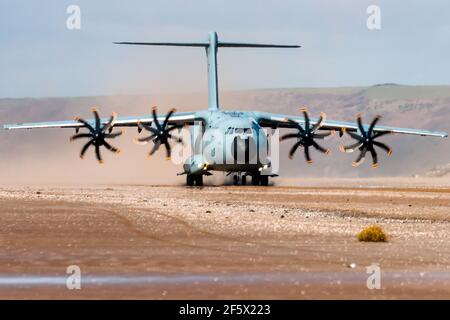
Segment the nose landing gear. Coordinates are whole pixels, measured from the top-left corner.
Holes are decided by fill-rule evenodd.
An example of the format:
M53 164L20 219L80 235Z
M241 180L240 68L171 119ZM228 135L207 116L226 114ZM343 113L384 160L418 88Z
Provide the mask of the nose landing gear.
M203 175L197 175L187 174L186 177L186 185L189 186L194 186L194 184L197 186L203 186Z

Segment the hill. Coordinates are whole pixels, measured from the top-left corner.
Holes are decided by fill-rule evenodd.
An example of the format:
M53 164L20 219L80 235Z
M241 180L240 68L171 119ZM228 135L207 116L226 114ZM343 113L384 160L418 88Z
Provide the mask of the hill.
M83 162L77 157L81 144L70 144L67 139L74 133L70 130L51 129L28 131L0 131L0 152L2 159L0 178L5 183L162 183L181 183L184 179L175 177L175 173L181 171L181 167L165 162L162 154L148 161L145 156L149 147L136 146L129 142L138 134L132 128L116 143L125 151L118 157L105 153L106 165L98 166L90 153ZM382 124L446 131L450 133L450 86L407 86L395 84L382 84L369 87L267 89L225 92L221 96L222 109L258 110L297 115L299 106L307 105L314 117L321 111L326 112L329 119L348 121L354 121L355 114L362 113L364 121L368 122L377 114L383 115ZM350 141L337 138L326 142L334 152L329 158L314 152L315 164L307 166L300 152L291 162L286 157L288 145L283 145L281 175L304 177L341 177L408 176L450 163L449 140L443 139L395 135L382 139L395 149L392 157L381 156L381 167L375 171L365 164L362 168L354 169L350 165L355 155L340 154L337 148L341 142ZM203 109L207 102L206 94L175 94L171 95L127 95L87 97L0 99L0 123L7 123L72 119L76 116L90 117L90 107L96 105L105 117L114 110L120 115L137 115L150 112L151 105L158 105L161 113L175 106L179 111Z

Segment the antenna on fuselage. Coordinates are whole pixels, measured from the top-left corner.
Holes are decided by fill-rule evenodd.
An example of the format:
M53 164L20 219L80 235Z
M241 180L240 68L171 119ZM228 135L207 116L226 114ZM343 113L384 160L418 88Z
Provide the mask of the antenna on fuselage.
M218 76L217 71L217 52L219 47L249 48L300 48L300 45L289 45L267 44L248 43L228 42L219 42L217 32L210 32L209 35L208 42L197 42L193 43L175 42L114 42L114 44L140 45L161 46L171 46L194 47L203 47L206 49L208 68L208 110L219 110Z

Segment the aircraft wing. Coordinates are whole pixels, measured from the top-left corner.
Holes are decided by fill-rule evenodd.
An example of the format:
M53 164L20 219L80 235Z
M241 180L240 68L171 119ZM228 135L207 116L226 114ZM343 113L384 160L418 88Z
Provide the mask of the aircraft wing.
M83 124L75 119L76 120L62 121L28 123L8 124L4 125L4 129L10 130L13 129L25 129L48 128L80 128L84 126ZM139 117L116 117L114 123L114 127L134 127L138 126L138 122L150 125L153 121L153 115L144 115ZM195 112L184 112L180 113L174 112L168 121L169 124L175 124L179 125L188 124L193 124L196 119ZM157 114L157 120L161 123L165 120L166 116L165 114ZM85 120L92 126L95 126L95 118ZM101 118L100 120L103 125L107 123L111 118Z
M276 114L263 112L255 112L256 121L263 127L286 128L294 128L297 123L304 126L305 122L304 117L280 114ZM422 130L410 128L405 128L386 126L382 126L376 125L372 130L376 132L385 132L426 136L431 136L444 138L448 136L448 132ZM329 120L324 120L320 129L323 130L334 130L343 132L346 131L358 131L358 126L356 122L348 122ZM317 118L311 118L310 121L311 125L315 124L320 120ZM370 125L366 124L362 124L366 132Z

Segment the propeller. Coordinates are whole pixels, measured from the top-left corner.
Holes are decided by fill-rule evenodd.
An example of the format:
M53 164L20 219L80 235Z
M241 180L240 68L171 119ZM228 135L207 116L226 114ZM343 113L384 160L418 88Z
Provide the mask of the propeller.
M136 138L134 142L141 144L147 144L150 140L155 144L149 153L149 157L157 151L161 145L164 145L166 150L166 158L168 161L171 157L171 147L169 143L170 140L176 141L178 143L183 143L183 140L179 137L172 135L171 132L172 131L183 127L183 125L169 125L169 121L171 116L177 110L171 109L167 114L162 124L157 118L156 107L152 107L152 112L154 127L138 121L138 131L140 128L140 131L145 130L151 132L151 135L141 138Z
M392 155L392 149L387 145L383 143L375 140L378 138L392 132L388 131L374 132L374 128L380 119L381 118L379 115L374 118L369 127L367 131L362 124L362 119L359 113L356 118L359 131L360 134L355 133L345 130L345 132L353 138L357 142L353 144L346 146L340 146L340 151L350 153L358 149L360 152L356 160L352 162L352 166L356 167L363 163L365 159L367 152L371 153L372 161L372 167L375 168L379 167L378 160L378 155L374 147L378 147L386 151L388 155Z
M292 133L283 135L280 140L282 141L288 139L296 138L297 142L291 148L289 153L289 157L291 160L293 156L297 149L301 146L304 148L304 153L307 163L311 164L313 162L311 158L309 149L311 146L320 152L325 154L329 154L330 150L323 147L318 144L314 139L326 139L334 134L333 130L326 132L320 133L316 133L320 128L325 120L326 115L322 112L317 122L312 125L309 117L307 108L304 107L299 110L303 113L304 119L304 128L297 122L289 118L288 121L295 125L298 131L297 133Z
M79 129L75 131L78 132L69 139L72 141L83 138L88 138L88 141L83 147L80 154L80 158L83 159L84 155L90 146L95 147L95 151L96 157L99 163L103 163L100 151L100 147L103 146L112 152L120 153L120 149L113 146L106 141L106 139L112 139L117 137L123 134L123 131L114 133L112 133L113 128L116 117L116 113L113 112L110 118L106 123L102 125L97 109L95 107L91 109L95 118L95 122L94 126L85 120L80 118L75 118L76 121L82 124L82 127L88 129L88 133L78 133Z

